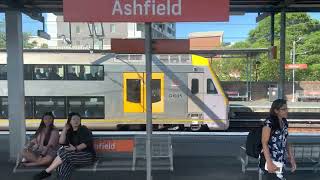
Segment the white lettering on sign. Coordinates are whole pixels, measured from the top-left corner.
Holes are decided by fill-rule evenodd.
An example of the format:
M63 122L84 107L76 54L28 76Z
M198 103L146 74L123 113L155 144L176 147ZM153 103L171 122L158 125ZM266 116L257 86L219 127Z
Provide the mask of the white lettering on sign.
M167 0L167 3L157 3L156 0L145 0L144 3L137 3L137 0L133 0L133 4L122 4L121 5L120 0L115 0L113 7L112 14L113 15L124 15L128 16L135 15L146 16L150 15L159 16L169 16L171 15L180 16L182 15L181 0L178 0L176 4L171 4L171 0Z
M112 142L108 142L106 143L100 143L95 145L95 149L104 150L115 150L116 148L116 144Z

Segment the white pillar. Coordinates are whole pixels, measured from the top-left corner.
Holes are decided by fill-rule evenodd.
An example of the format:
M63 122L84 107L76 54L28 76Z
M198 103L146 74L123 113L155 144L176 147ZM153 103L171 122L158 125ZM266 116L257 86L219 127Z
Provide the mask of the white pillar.
M57 33L58 35L57 31L58 33L57 26L57 16L52 13L48 13L47 15L46 22L47 28L47 32L50 36L51 38L52 39L48 41L48 47L55 48L58 46L58 40Z
M25 143L25 124L24 95L24 83L23 60L23 44L22 21L22 13L19 11L8 11L5 13L6 29L7 61L8 72L8 89L9 127L10 133L9 137L10 151L10 160L15 160L18 154L22 149Z

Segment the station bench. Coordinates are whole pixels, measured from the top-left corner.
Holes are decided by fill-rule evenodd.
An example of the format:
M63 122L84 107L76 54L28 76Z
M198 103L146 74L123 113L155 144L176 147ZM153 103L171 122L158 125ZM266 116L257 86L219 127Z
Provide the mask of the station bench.
M320 168L320 143L294 143L292 144L291 144L297 165L297 170L313 170L311 171L317 172ZM251 157L246 154L246 150L244 146L240 146L240 156L239 158L241 162L241 167L243 174L247 171L258 171L259 169L259 174L261 174L261 172L258 167L259 161L259 160L260 159ZM290 167L285 167L286 171Z
M239 100L245 101L247 99L247 95L240 95L240 92L238 91L225 91L225 92L227 95L230 101L231 100L236 100L241 99Z
M301 90L299 91L298 89L297 94L297 101L307 102L312 101L319 102L320 100L320 91L311 91Z
M97 157L96 161L92 165L76 168L75 171L88 171L92 172L103 171L127 171L146 170L146 153L145 149L146 141L146 135L137 135L133 137L132 136L124 137L94 137L94 146L96 151ZM152 135L152 153L152 170L168 170L173 171L173 154L172 141L171 136L167 135ZM13 170L13 173L26 172L34 172L41 171L47 167L26 167L17 162Z

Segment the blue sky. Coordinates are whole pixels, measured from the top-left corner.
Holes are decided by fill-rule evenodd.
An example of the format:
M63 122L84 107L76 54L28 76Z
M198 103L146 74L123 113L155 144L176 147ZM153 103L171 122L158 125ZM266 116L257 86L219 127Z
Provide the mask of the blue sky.
M250 30L255 28L256 24L255 19L258 13L251 13L241 16L230 16L229 22L211 23L177 23L177 35L176 33L177 38L188 38L189 33L193 32L216 31L224 31L224 42L233 42L240 41L246 39ZM42 25L40 22L33 20L26 16L23 16L23 32L30 32L35 35L38 29L42 29ZM320 13L310 13L312 18L320 19ZM0 19L3 20L5 15L1 14Z
M212 31L224 31L224 41L227 42L234 42L243 40L247 38L248 34L251 29L254 29L257 24L255 21L256 21L257 13L250 13L243 16L230 16L229 22L219 23L177 23L177 38L187 38L189 33L193 32ZM320 19L320 13L310 13L311 17L313 18Z

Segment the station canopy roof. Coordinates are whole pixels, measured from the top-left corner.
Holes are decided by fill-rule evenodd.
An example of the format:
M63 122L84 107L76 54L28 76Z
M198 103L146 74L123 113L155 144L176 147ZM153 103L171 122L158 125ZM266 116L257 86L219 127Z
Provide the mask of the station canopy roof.
M320 12L320 0L230 0L230 12L233 13L259 12L280 12L284 7L287 12ZM63 0L0 0L0 11L3 12L10 9L17 9L22 10L25 12L33 12L44 13L48 12L57 13L63 13ZM197 1L194 2L197 3Z

